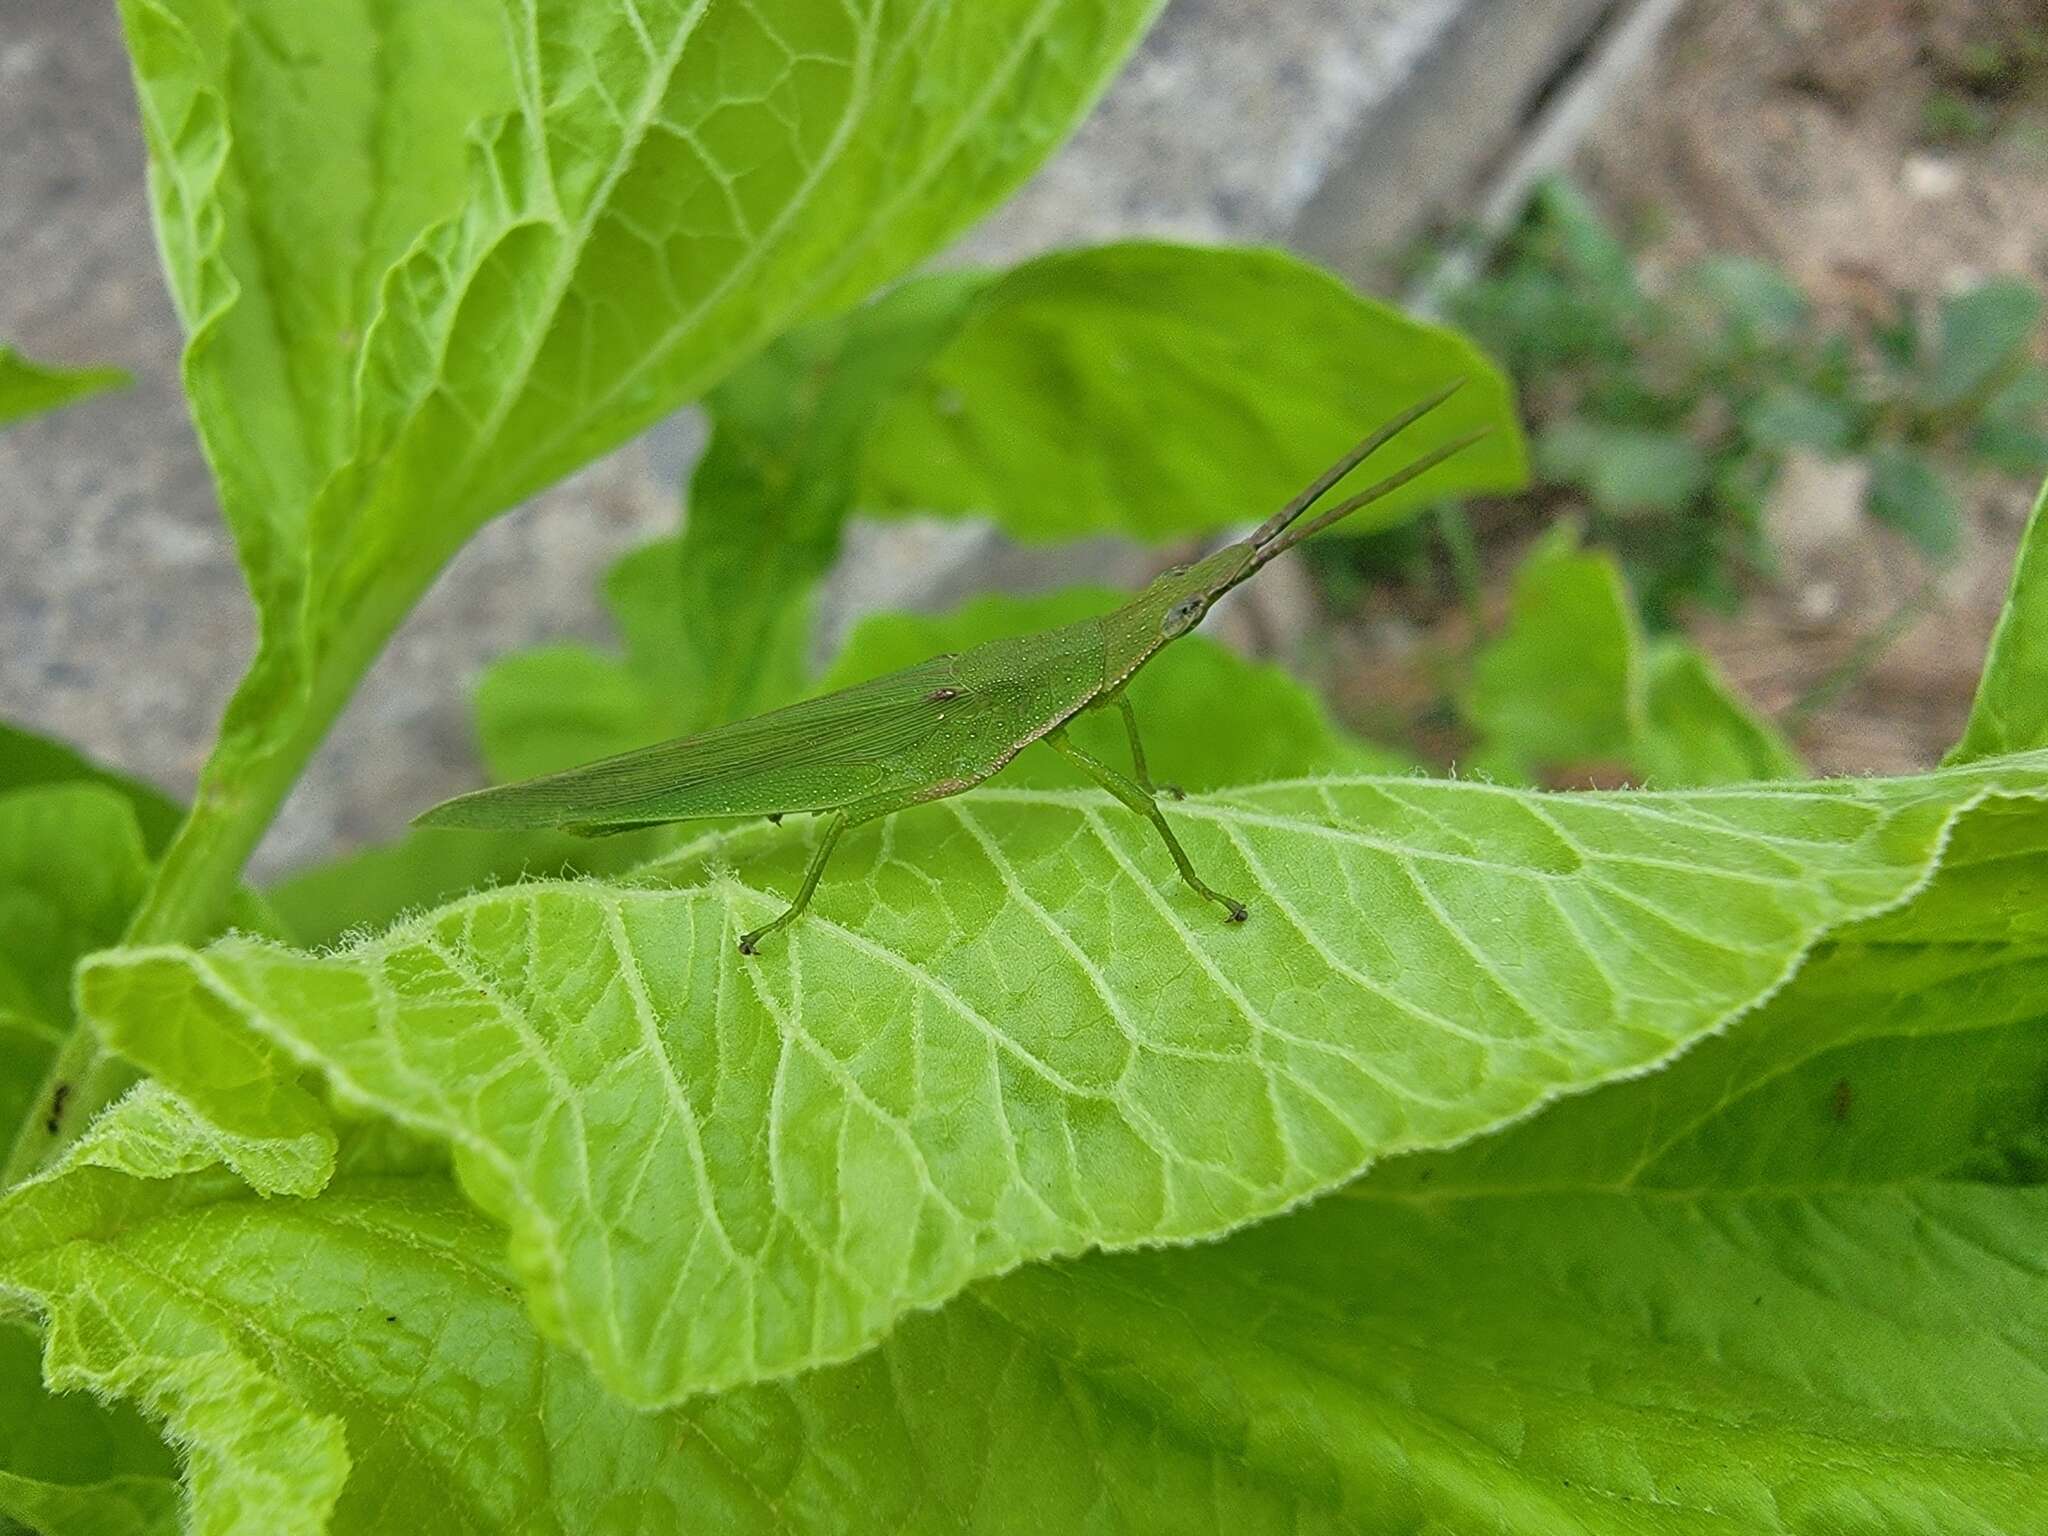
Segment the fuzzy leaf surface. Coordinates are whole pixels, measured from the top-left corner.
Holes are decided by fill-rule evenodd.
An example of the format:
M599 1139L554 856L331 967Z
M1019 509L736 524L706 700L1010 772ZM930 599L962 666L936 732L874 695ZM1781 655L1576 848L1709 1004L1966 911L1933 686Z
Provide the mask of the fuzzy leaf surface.
M55 1377L147 1399L194 1448L194 1528L373 1531L400 1517L429 1529L660 1532L688 1523L746 1531L1466 1532L1492 1536L1810 1536L1907 1531L2024 1536L2048 1513L2048 1269L2040 1261L2048 977L2048 827L2037 799L1999 796L1958 817L1937 874L1901 907L1844 927L1780 993L1655 1074L1604 1086L1450 1151L1396 1159L1326 1200L1217 1243L1032 1267L908 1318L861 1360L653 1414L631 1412L602 1390L575 1351L539 1339L499 1258L500 1236L430 1170L354 1167L316 1201L265 1201L111 1125L92 1167L76 1164L0 1205L0 1279L48 1309ZM271 1447L345 1447L345 1480L277 1480Z
M178 1529L178 1470L171 1453L132 1407L104 1408L82 1395L53 1396L41 1385L39 1341L30 1329L0 1320L0 1531L27 1530L53 1536L174 1536Z
M1916 778L1661 794L1535 795L1469 784L1340 777L1244 786L1169 809L1198 868L1255 906L1247 927L1219 924L1178 887L1149 829L1093 793L986 789L850 834L811 914L757 961L737 955L736 935L778 909L808 853L792 826L713 835L631 884L543 883L476 895L326 957L244 940L111 952L90 962L82 984L90 1015L118 1046L175 1021L185 1058L158 1068L205 1113L229 1118L278 1090L254 1068L273 1055L319 1073L339 1098L450 1144L469 1193L511 1230L512 1256L544 1328L575 1340L611 1391L649 1405L807 1368L867 1349L901 1316L1015 1264L1083 1250L1210 1238L1345 1181L1384 1156L1464 1141L1569 1092L1651 1068L1769 997L1824 937L1907 898L1931 874L1956 816L1987 795L2048 792L2048 760L2036 753Z

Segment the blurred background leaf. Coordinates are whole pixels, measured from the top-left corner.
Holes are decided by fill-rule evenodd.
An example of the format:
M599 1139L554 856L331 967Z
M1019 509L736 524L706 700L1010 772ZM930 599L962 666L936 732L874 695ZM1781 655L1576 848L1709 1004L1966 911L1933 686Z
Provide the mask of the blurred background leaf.
M108 367L62 368L36 363L10 347L0 343L0 427L24 418L59 408L74 401L110 390L127 387L133 380L124 370Z

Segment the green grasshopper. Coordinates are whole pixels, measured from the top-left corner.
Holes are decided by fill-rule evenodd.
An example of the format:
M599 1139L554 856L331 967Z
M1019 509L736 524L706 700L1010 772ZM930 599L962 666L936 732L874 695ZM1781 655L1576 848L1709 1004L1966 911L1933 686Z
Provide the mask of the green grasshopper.
M1156 828L1184 881L1238 923L1247 917L1246 905L1203 882L1160 809L1125 686L1167 644L1192 631L1217 599L1287 550L1420 476L1485 435L1482 430L1438 449L1296 528L1296 521L1369 456L1451 396L1456 384L1384 425L1351 450L1247 538L1164 574L1119 610L1046 632L996 640L765 714L569 770L454 797L417 817L419 825L484 829L553 828L594 836L698 818L813 812L830 817L793 902L773 921L739 938L744 955L805 912L837 841L849 827L970 789L1004 768L1025 746L1042 739ZM1084 709L1118 709L1129 737L1134 773L1128 776L1071 742L1064 727Z

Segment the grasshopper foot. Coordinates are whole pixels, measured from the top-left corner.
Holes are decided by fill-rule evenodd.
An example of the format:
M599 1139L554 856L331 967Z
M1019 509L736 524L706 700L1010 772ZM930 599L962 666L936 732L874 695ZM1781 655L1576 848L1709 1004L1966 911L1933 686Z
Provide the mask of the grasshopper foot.
M1242 903L1229 898L1222 898L1227 914L1227 921L1233 924L1244 924L1248 918L1248 908Z
M762 936L760 931L745 933L739 938L737 946L740 953L747 956L753 956L758 954L757 940Z
M1174 783L1164 783L1158 786L1161 792L1166 794L1176 801L1185 801L1186 793L1182 787Z

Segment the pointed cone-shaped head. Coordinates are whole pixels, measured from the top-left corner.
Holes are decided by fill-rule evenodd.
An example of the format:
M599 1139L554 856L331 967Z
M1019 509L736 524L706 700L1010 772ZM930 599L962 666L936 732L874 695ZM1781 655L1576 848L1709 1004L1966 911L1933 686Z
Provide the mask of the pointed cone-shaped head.
M1113 691L1164 645L1196 628L1216 600L1280 553L1360 509L1396 491L1486 435L1482 430L1433 451L1298 527L1298 519L1370 455L1451 397L1462 384L1461 380L1387 423L1354 447L1245 540L1223 547L1193 565L1176 567L1162 574L1132 601L1104 618L1108 685Z

